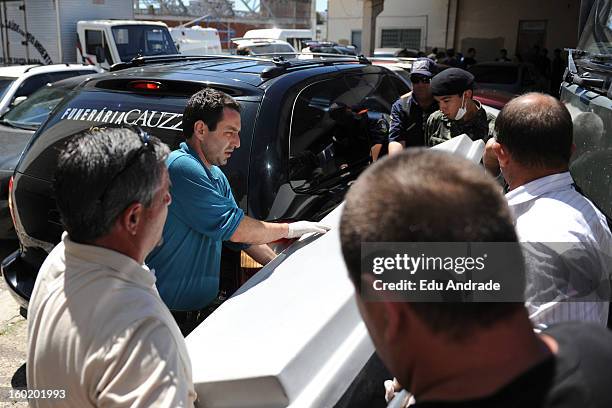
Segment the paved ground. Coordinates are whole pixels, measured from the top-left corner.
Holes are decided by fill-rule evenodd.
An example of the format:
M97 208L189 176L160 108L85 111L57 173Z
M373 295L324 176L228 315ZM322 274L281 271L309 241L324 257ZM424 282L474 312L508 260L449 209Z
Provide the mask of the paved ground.
M21 388L26 386L25 375L26 347L27 342L26 333L26 320L20 315L18 306L9 293L3 279L0 279L0 407L28 407L27 402L12 401L7 398L10 388ZM0 260L17 248L16 242L8 241L0 241Z

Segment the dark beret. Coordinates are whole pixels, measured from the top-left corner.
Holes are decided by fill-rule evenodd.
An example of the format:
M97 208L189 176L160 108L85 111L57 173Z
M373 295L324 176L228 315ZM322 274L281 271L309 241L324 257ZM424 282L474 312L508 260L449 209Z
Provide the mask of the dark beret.
M434 96L438 96L462 94L465 90L472 89L474 80L474 76L469 72L459 68L449 68L434 76L431 82L431 91Z

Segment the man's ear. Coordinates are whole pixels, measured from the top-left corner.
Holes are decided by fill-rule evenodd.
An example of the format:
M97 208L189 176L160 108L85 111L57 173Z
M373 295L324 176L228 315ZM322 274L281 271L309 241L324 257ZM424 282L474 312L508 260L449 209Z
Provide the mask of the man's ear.
M473 99L473 90L469 89L465 91L465 99Z
M382 305L384 312L386 322L383 335L387 342L391 344L394 342L401 341L401 338L405 332L405 319L406 315L403 309L406 305L402 302L395 302L383 301Z
M203 139L209 131L208 126L201 120L199 120L194 123L193 135L199 140L203 140Z
M496 141L493 143L491 147L493 151L497 157L500 166L506 166L508 162L510 159L510 155L507 149L501 144Z
M144 207L141 203L135 202L137 203L133 203L124 210L118 218L118 222L121 228L126 231L131 235L136 235L137 232L140 225L144 220L143 215Z

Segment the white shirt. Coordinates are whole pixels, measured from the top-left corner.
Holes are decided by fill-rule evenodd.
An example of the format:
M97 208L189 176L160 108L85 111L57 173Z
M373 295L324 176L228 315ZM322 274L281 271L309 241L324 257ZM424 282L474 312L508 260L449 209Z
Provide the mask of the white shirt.
M519 241L531 243L524 246L526 258L526 303L533 323L550 324L561 321L574 320L593 321L605 326L607 322L610 296L610 257L612 253L612 236L604 215L590 201L575 190L569 171L540 178L519 187L505 194L516 221L515 225Z
M60 406L65 407L176 407L193 406L195 395L192 380L191 364L187 353L183 336L155 288L155 276L147 267L120 253L100 247L75 243L64 233L62 240L49 255L41 267L29 305L28 314L28 340L27 381L29 389L65 390L65 400L44 399L30 400L30 407Z

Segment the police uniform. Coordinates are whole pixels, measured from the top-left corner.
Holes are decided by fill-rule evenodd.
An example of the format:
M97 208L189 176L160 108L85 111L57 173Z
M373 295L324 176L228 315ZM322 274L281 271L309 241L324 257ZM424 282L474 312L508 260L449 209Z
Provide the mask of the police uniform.
M473 140L482 140L486 142L489 138L493 136L495 117L483 109L479 101L473 100L478 109L475 115L469 120L454 120L447 117L439 110L429 116L425 130L425 142L427 146L434 146L444 142L462 134L466 134ZM472 89L474 79L473 75L466 71L458 68L451 68L442 72L434 77L431 83L432 92L434 96L456 95L460 95L467 90Z

